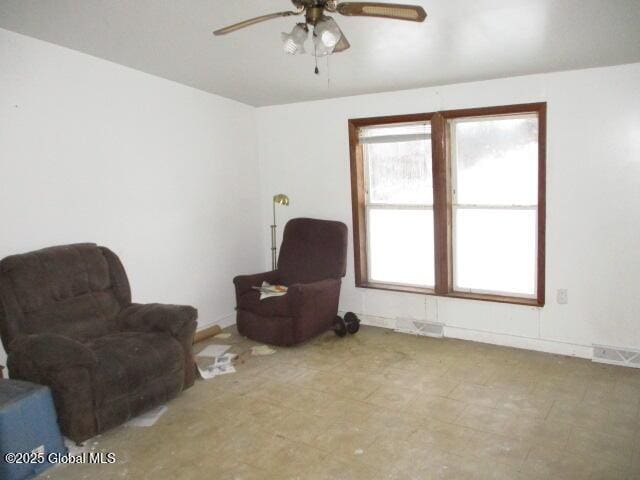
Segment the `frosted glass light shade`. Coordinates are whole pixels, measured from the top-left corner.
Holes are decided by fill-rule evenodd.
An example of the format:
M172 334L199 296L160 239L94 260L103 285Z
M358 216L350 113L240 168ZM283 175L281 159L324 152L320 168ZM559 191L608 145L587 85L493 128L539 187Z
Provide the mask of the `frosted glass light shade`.
M314 56L319 57L323 57L329 55L333 52L333 48L329 48L324 45L318 36L314 32L313 36L314 48L313 52Z
M297 54L306 54L304 45L308 37L308 31L305 24L297 24L289 34L283 32L281 36L283 43L283 50L287 53L292 55Z
M330 17L324 17L318 21L314 28L314 34L322 43L326 48L332 51L341 39L342 33L334 19Z

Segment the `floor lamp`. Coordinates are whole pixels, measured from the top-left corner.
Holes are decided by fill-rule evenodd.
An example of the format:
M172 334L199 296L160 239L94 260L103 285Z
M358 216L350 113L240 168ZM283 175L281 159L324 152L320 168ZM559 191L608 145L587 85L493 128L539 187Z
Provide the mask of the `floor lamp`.
M273 223L271 226L271 241L272 265L272 269L275 270L277 266L276 243L276 204L288 206L290 202L288 196L284 194L278 194L273 196Z

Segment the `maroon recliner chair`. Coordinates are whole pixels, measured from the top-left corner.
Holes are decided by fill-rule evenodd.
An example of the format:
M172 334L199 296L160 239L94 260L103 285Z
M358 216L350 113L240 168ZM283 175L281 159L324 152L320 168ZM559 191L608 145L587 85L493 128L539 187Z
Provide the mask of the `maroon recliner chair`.
M276 270L258 274L234 277L237 305L237 327L240 334L257 341L280 346L288 346L303 342L329 329L334 328L337 317L341 279L346 274L347 226L341 222L302 218L289 220L285 227ZM260 300L260 294L253 287L259 286L264 282L288 286L287 295ZM337 333L342 336L347 331L338 328Z
M0 333L7 356L10 377L46 385L51 388L62 432L76 442L81 442L120 424L135 416L170 400L195 382L195 366L192 350L193 336L196 328L197 310L189 306L132 303L130 286L123 266L118 257L109 249L92 244L76 244L54 247L7 257L0 261Z

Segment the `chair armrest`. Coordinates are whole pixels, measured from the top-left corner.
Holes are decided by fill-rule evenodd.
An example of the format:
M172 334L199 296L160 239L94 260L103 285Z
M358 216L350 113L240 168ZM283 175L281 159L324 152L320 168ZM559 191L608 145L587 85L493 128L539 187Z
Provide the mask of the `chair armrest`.
M236 295L239 296L252 290L252 287L257 286L261 286L263 281L273 284L277 283L279 275L279 273L277 270L250 275L244 275L236 276L233 280L236 290Z
M292 296L298 296L300 295L305 296L316 295L341 284L341 279L325 279L320 281L302 284L300 283L293 284L288 287L287 294L292 294Z
M93 351L81 343L71 338L60 335L46 334L23 335L17 338L10 344L10 354L12 363L28 363L40 371L58 371L73 367L92 367L97 363L97 359Z
M197 310L190 306L159 304L155 303L151 304L137 304L133 303L121 311L118 319L118 323L120 330L136 331L141 332L162 332L167 333L175 337L179 337L186 329L189 330L192 325L195 330L197 315Z
M287 296L293 311L299 313L304 308L315 304L317 300L321 302L334 295L339 295L341 279L325 279L320 281L303 284L293 284L288 287Z
M187 388L193 385L195 377L195 365L192 348L193 340L197 324L197 310L190 306L159 304L131 304L122 310L118 318L118 325L121 330L125 330L141 332L162 332L170 335L179 342L184 352L185 367L185 375L183 388Z
M290 310L295 320L293 324L294 338L302 340L310 336L330 328L333 324L337 313L340 293L341 279L326 279L321 281L304 284L294 284L289 287L287 294Z

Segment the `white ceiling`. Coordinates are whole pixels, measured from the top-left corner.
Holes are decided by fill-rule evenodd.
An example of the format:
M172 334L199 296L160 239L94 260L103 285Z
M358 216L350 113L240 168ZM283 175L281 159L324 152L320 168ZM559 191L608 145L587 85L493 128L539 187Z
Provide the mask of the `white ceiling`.
M535 73L636 62L640 61L640 0L403 0L399 2L421 4L429 15L425 23L335 16L353 48L320 63L321 75L313 75L314 59L310 55L288 56L281 49L280 32L291 30L298 17L283 18L263 23L223 37L213 37L212 30L258 15L291 9L291 2L284 0L0 0L0 27L58 44L252 105L259 106Z

